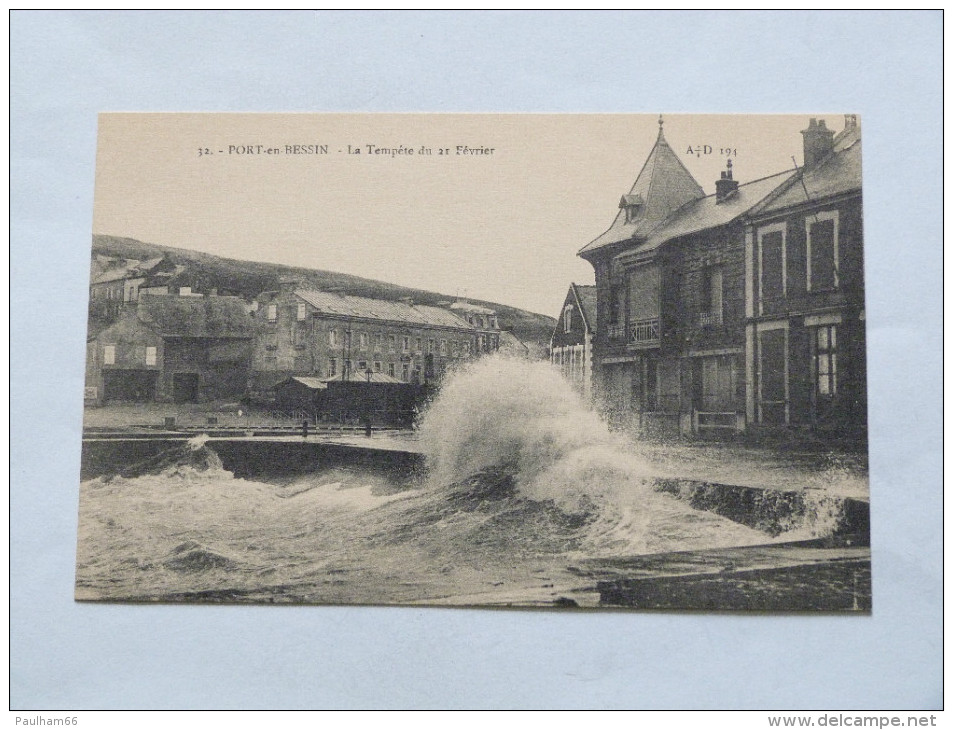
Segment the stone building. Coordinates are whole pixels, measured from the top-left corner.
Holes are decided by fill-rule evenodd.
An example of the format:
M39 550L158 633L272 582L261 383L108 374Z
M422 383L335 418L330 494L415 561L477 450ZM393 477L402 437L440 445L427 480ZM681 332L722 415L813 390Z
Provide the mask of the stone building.
M152 277L172 270L175 267L162 256L147 260L124 259L117 257L95 257L91 269L89 305L91 316L107 322L116 321L124 305L138 303L140 290Z
M266 292L258 297L259 308L255 315L258 330L252 362L252 390L262 394L287 377L301 375L359 381L365 379L367 371L382 373L403 383L422 385L433 385L449 367L476 356L482 332L447 309L413 303L409 300L393 301L304 289L289 281L278 292ZM499 345L491 340L483 344L488 350Z
M86 367L86 404L101 404L109 401L162 402L196 402L224 398L237 398L243 395L247 382L254 335L254 322L246 313L244 302L236 297L187 297L142 294L136 307L126 308L115 323L100 332L88 341Z
M813 122L805 134L805 166L743 184L736 182L730 159L712 195L706 195L665 140L661 125L656 143L631 190L621 197L617 216L610 228L578 253L595 268L597 326L593 343L593 395L613 425L657 435L735 433L754 423L785 425L855 422L864 407L862 237L860 229L859 127L852 125L835 139L823 123Z
M863 258L861 132L856 116L848 114L844 130L836 136L823 120L812 119L803 133L804 165L798 174L751 211L746 218L745 315L747 394L747 421L760 427L806 427L845 436L863 437L866 432L866 345Z
M497 313L492 309L471 303L465 300L459 300L450 305L450 310L478 331L474 340L474 354L493 352L499 349L501 340L501 329Z

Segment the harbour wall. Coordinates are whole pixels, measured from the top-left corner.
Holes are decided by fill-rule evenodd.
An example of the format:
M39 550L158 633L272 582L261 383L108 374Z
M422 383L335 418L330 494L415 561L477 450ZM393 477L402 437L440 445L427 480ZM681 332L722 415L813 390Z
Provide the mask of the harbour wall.
M424 469L424 455L414 452L374 447L372 443L362 446L314 440L261 440L220 438L207 441L206 446L213 450L222 461L222 466L239 478L264 479L310 473L321 469L345 467L383 473L392 478L410 479ZM120 474L138 465L160 458L162 454L176 447L185 447L188 439L178 438L85 439L82 446L81 480Z

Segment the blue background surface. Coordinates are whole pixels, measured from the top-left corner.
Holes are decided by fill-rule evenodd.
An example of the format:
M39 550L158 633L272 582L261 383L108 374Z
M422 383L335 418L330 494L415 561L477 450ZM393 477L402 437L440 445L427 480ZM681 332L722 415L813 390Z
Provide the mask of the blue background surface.
M941 13L700 12L464 13L16 12L11 17L12 146L11 335L11 703L12 709L456 707L518 708L931 709L941 707L942 412ZM875 610L870 617L547 612L396 608L82 605L72 601L96 123L99 111L831 112L859 112L863 121Z

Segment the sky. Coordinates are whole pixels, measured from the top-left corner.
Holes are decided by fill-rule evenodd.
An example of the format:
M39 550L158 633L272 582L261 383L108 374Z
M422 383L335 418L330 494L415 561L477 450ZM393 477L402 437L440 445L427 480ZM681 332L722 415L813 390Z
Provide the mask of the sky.
M202 251L216 255L331 270L443 293L503 303L555 317L570 283L592 283L592 267L575 253L609 227L617 212L619 197L632 186L659 133L659 115L415 114L138 114L100 114L98 138L93 232ZM802 164L801 131L815 115L836 131L843 129L843 113L782 116L722 115L662 115L664 137L708 194L730 158L735 179L743 183Z

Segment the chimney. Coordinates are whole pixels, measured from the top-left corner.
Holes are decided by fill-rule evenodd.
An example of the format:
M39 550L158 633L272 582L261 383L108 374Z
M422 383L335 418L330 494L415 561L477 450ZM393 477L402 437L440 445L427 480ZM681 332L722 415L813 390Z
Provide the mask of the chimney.
M812 168L833 149L833 142L834 132L826 127L825 121L811 118L808 129L802 131L804 150L804 168Z
M721 173L721 179L716 180L716 204L720 204L736 194L739 186L738 182L733 179L732 174L732 163L730 159L727 162L727 170Z
M845 131L855 130L859 125L858 120L858 114L845 114L845 128L844 126Z
M281 277L278 282L279 292L292 292L302 287L300 281L287 277Z

